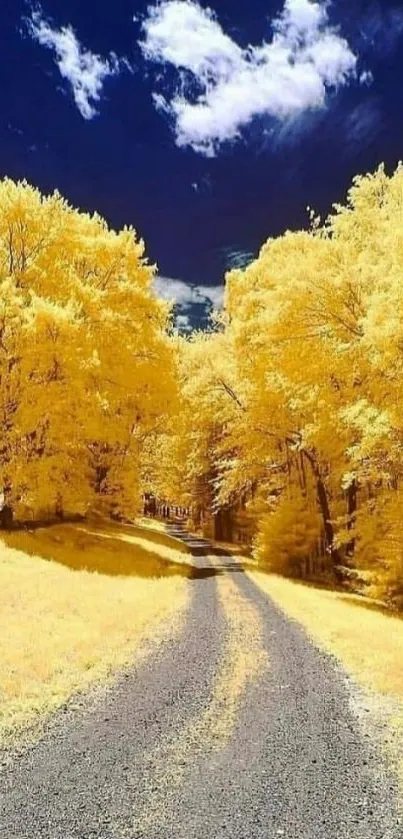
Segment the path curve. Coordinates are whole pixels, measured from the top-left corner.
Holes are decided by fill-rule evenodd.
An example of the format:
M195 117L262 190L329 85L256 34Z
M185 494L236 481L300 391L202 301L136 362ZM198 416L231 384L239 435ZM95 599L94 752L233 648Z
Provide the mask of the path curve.
M216 574L189 581L192 593L189 611L180 636L167 641L155 654L120 678L113 688L101 692L96 701L57 714L40 742L0 773L0 837L6 839L235 839L276 839L401 839L403 832L396 809L397 784L373 744L370 729L363 730L353 711L348 682L331 658L314 647L300 627L284 616L275 604L258 589L232 556L198 557L194 561L201 567L212 566Z

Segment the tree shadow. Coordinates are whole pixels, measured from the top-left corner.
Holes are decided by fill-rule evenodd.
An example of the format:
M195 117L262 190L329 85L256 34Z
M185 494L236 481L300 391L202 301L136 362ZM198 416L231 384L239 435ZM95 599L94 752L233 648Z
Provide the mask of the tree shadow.
M206 540L190 538L182 544L179 537L174 539L169 534L134 525L110 521L97 516L87 519L76 517L63 522L47 521L27 522L11 531L2 531L2 539L7 545L30 555L63 565L73 570L116 576L155 578L181 576L191 580L200 580L229 573L242 573L246 570L253 570L256 566L243 558L239 561L226 549L214 546ZM183 554L183 561L172 559L172 549L177 554ZM211 563L206 559L209 555L221 561Z
M386 603L368 598L364 595L354 594L339 594L337 599L359 608L377 612L385 615L403 620L403 613L396 608L390 606Z
M191 554L189 546L182 542L178 538L174 538L168 533L163 531L125 522L115 522L93 513L84 521L89 528L94 528L109 533L122 534L126 534L130 536L137 536L144 539L158 546L172 548L184 554Z
M341 585L329 578L315 579L302 579L295 576L285 576L275 573L269 569L262 566L254 565L250 569L257 571L286 580L301 586L319 591L325 591L334 594L337 600L357 607L358 608L378 612L390 617L395 617L403 621L403 611L397 607L384 601L373 599L364 593L357 591L349 590L347 585Z
M235 558L228 549L221 548L213 545L209 550L209 554L215 557L221 557L223 561L220 565L215 562L214 567L218 570L222 572L228 571L244 573L246 571L258 570L255 562L240 554L239 558ZM227 562L224 561L227 558Z
M164 545L151 544L149 549L122 540L116 532L95 533L87 529L86 524L81 527L64 524L57 524L43 528L35 528L2 533L3 540L8 546L30 555L60 564L77 571L86 571L111 576L120 576L146 578L155 578L181 576L191 580L202 579L217 575L214 567L198 567L190 562L173 561L163 555Z

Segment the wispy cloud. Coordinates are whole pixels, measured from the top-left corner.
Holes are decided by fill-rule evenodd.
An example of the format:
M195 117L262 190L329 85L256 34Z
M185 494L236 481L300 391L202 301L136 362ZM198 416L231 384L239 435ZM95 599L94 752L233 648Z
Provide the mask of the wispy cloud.
M154 287L157 294L164 299L173 301L180 310L185 311L196 305L207 306L216 308L220 308L223 302L224 290L224 286L209 286L188 284L181 280L161 276L157 276L154 281Z
M375 98L370 100L360 103L346 115L345 128L345 132L346 140L344 152L356 152L358 148L361 152L367 146L375 141L382 130L384 130L384 122L379 104Z
M182 332L187 333L191 332L193 328L190 319L189 315L183 314L178 314L175 319L175 324L179 331Z
M184 281L163 276L159 276L154 279L154 290L158 296L175 304L174 314L176 327L182 332L189 332L207 322L212 309L219 309L223 306L224 286L209 286L189 284Z
M238 247L223 247L222 251L227 269L232 269L243 268L251 262L254 258L254 254L252 251L243 249Z
M121 63L113 52L108 57L104 58L84 48L80 43L74 31L71 26L66 26L59 29L53 27L48 20L44 17L41 8L36 8L27 22L30 35L36 41L53 52L55 61L62 76L70 85L76 105L84 119L91 120L97 113L96 105L100 102L105 80L109 77L119 74Z
M403 37L403 10L398 8L388 8L386 3L385 3L379 2L374 2L370 4L368 9L365 14L359 13L358 29L361 39L361 50L384 60L394 52Z
M272 38L243 50L223 29L212 10L201 7L195 0L164 0L157 5L149 8L143 27L144 38L140 45L146 59L155 64L172 66L177 72L177 83L167 97L156 91L153 98L156 108L165 111L173 121L177 146L188 146L207 156L213 156L224 142L237 140L242 130L254 117L266 115L284 121L309 109L325 107L327 90L341 87L356 77L357 59L346 40L328 23L327 4L306 0L285 0L283 11L272 23Z

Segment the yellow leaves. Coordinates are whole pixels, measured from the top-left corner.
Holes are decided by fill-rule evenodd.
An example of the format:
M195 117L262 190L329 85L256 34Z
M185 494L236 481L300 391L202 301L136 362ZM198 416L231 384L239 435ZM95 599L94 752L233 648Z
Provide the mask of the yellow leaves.
M376 456L377 452L390 449L392 429L390 416L388 410L383 410L369 403L367 399L363 398L349 405L340 412L341 418L353 431L352 439L355 441L348 447L347 451L350 461L358 463L371 457ZM368 473L368 464L365 469Z
M400 410L403 399L403 168L401 164L390 178L382 166L372 175L355 178L345 206L336 206L324 224L312 212L308 231L289 232L264 244L257 259L242 270L230 271L226 278L225 305L218 334L197 337L178 346L182 406L175 449L183 464L179 479L192 497L208 505L223 505L243 496L244 489L252 485L266 493L266 508L271 514L262 518L262 555L278 556L280 566L283 546L287 557L302 559L313 539L324 538L326 557L334 559L333 549L342 549L337 560L351 562L351 555L359 543L359 531L352 533L356 512L366 495L379 499L396 489L403 476L403 423ZM320 508L322 524L315 518Z
M255 557L273 571L290 575L300 576L306 559L313 550L317 547L320 536L320 522L318 513L314 506L309 508L305 499L300 496L289 496L284 498L278 507L273 511L268 513L261 519L259 531L255 547Z
M80 505L92 480L88 452L94 440L105 450L103 469L110 476L109 487L127 493L132 481L134 496L141 468L138 440L158 425L175 400L175 358L166 331L170 309L151 292L153 269L143 260L144 246L129 227L120 232L111 231L99 216L78 213L56 193L48 198L24 182L17 185L8 179L0 183L0 423L4 445L3 473L10 485L10 500L25 496L43 506L46 497L51 504L62 494L66 502ZM78 462L84 465L82 470L75 469ZM132 435L136 427L137 442Z
M341 486L343 490L347 490L353 483L353 482L357 480L357 476L356 472L350 470L343 473L341 480Z

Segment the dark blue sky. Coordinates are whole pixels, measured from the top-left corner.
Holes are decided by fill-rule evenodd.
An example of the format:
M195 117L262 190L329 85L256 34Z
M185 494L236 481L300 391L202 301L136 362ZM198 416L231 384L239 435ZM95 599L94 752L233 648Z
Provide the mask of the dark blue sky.
M41 14L56 30L71 24L82 47L106 58L111 51L129 61L133 72L122 66L120 73L106 79L94 119L84 119L75 103L67 79L63 79L56 64L54 52L30 36L24 20L33 7L19 0L3 0L0 16L0 83L1 87L0 174L26 179L47 192L56 188L77 207L98 211L115 227L132 223L145 240L150 261L157 261L161 275L204 286L221 284L232 251L255 252L267 237L306 224L308 204L324 214L334 201L342 200L353 175L373 169L383 160L392 168L403 155L403 3L336 0L328 7L329 26L336 25L357 59L357 74L371 73L372 78L361 84L355 79L327 92L325 107L304 110L293 118L280 119L263 113L246 124L238 141L221 143L214 158L176 144L172 118L154 108L152 93L158 89L157 72L164 72L164 83L173 87L178 71L145 61L138 44L148 4L131 0L43 0ZM285 3L256 0L214 0L211 5L224 32L242 47L271 39L270 22L280 15Z

